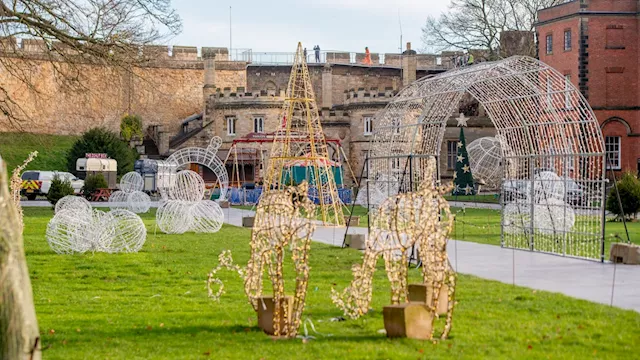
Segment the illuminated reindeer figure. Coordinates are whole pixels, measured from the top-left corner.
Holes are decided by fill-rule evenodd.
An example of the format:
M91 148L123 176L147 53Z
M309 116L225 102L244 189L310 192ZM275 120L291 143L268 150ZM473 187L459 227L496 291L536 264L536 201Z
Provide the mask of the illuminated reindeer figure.
M448 260L446 251L447 237L453 227L453 216L443 195L451 191L451 187L435 187L433 181L435 170L435 161L430 161L427 173L417 192L400 194L386 199L371 216L372 231L367 241L362 265L355 265L352 270L354 277L350 285L341 293L332 289L332 300L348 317L356 319L368 311L372 295L372 280L378 258L381 254L385 261L385 269L391 284L391 304L398 304L408 301L408 252L414 244L419 248L419 256L423 266L422 270L424 283L432 289L432 295L427 305L434 314L434 319L438 316L437 312L440 289L446 284L449 290L448 299L447 321L441 337L445 339L450 331L454 304L455 274Z
M245 290L250 302L257 312L262 305L260 300L263 288L262 279L264 268L266 268L273 286L274 302L273 327L275 336L296 337L305 301L309 274L308 260L311 241L310 237L314 230L315 226L312 220L315 214L315 206L308 197L308 184L304 181L301 185L283 190L274 190L266 192L261 198L256 213L251 242L251 257L246 268L245 283ZM288 313L289 306L282 306L285 300L283 270L285 251L287 247L291 248L291 254L296 272L296 288L290 313ZM285 328L281 330L281 323L285 324Z

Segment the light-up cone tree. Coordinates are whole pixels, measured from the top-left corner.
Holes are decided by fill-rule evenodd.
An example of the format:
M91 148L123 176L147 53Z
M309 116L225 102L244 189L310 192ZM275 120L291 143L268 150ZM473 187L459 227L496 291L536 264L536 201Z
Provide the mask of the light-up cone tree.
M299 42L293 65L281 115L281 121L275 133L274 140L268 163L264 186L264 193L276 190L282 190L294 183L293 164L297 162L303 162L309 169L310 175L307 179L311 188L311 193L317 196L318 210L320 214L320 220L326 225L344 226L345 222L334 176L325 136L323 132L317 105L301 43ZM293 134L297 139L306 138L309 142L291 141Z

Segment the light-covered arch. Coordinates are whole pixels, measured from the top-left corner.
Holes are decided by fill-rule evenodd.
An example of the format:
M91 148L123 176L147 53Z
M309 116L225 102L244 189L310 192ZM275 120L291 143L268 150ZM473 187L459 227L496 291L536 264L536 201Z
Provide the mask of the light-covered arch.
M217 152L222 143L221 138L216 136L212 138L207 148L189 147L178 150L171 155L166 161L178 170L183 170L190 164L199 164L211 170L216 175L218 186L220 190L220 194L219 199L224 201L227 197L228 187L228 174L222 160L217 156Z
M503 186L503 208L508 207L509 212L503 212L502 231L502 245L571 256L602 259L603 211L605 191L604 144L600 128L592 109L579 91L560 73L538 60L518 56L495 62L488 62L449 71L433 77L421 79L404 88L376 117L376 124L368 158L368 174L369 186L374 186L383 191L415 189L423 174L429 157L439 157L447 120L457 115L459 101L465 93L471 94L484 108L495 127L502 144L505 160L504 181L513 187ZM576 190L575 200L567 189ZM395 182L396 186L389 186L388 182Z

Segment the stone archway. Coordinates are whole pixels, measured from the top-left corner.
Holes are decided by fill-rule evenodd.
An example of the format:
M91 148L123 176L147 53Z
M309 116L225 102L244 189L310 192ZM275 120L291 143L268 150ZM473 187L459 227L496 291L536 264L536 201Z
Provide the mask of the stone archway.
M429 158L439 157L447 120L457 111L460 99L468 93L482 105L503 141L504 156L506 163L503 180L520 184L515 197L503 205L501 232L502 246L603 260L603 212L605 192L604 144L599 124L590 106L580 92L572 84L566 84L564 76L545 64L529 57L512 57L498 62L488 62L449 71L436 76L419 80L404 88L376 117L377 128L371 141L368 159L369 184L387 192L414 188L421 179ZM573 187L581 191L579 204L572 204L565 190ZM392 179L396 186L389 186L384 179ZM501 192L505 200L505 185Z

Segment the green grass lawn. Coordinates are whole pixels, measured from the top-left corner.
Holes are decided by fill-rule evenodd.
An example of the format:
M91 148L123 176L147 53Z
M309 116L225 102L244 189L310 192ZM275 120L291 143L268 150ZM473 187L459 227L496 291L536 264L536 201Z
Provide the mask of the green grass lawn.
M32 151L37 150L39 153L38 157L30 163L27 169L38 170L54 170L67 171L66 155L77 138L76 136L67 136L49 135L25 133L0 133L0 154L6 163L9 172L22 163Z
M488 203L499 203L499 197L495 195L491 194L482 194L478 195L444 195L445 199L449 201L473 202Z
M227 292L219 304L207 298L205 287L206 275L215 264L220 250L231 249L236 262L245 264L248 259L250 230L225 225L219 233L208 235L174 235L154 234L154 216L150 213L143 217L149 232L147 241L141 252L134 254L109 254L57 255L50 250L44 238L44 231L52 213L50 209L26 208L25 245L31 276L45 359L400 359L479 358L502 359L527 358L583 359L590 358L632 358L640 352L640 314L546 292L513 286L462 275L459 279L455 317L450 339L435 343L403 339L390 340L378 332L383 326L381 310L389 301L388 281L380 263L374 282L373 312L356 321L332 322L331 318L342 315L329 299L331 286L343 289L351 279L351 266L360 260L360 252L313 243L310 260L312 268L306 307L302 318L311 320L320 334L310 333L317 338L304 344L300 339L275 341L257 329L255 314L244 296L240 279L230 272L220 272ZM409 271L413 282L419 279L418 269Z

